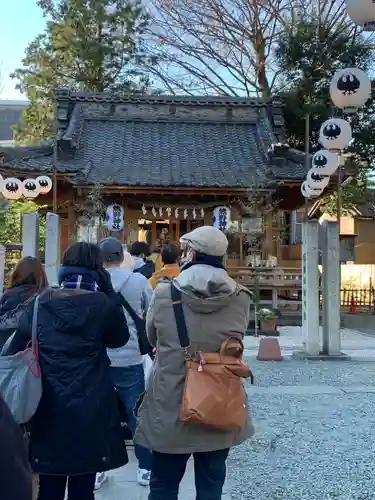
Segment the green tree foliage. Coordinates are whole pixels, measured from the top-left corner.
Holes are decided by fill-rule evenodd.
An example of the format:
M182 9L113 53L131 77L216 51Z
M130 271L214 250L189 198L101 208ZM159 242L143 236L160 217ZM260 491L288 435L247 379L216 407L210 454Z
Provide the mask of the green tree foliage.
M12 244L21 243L22 237L22 214L38 211L40 207L30 200L24 200L10 201L0 198L0 244ZM7 252L5 264L6 272L6 279L7 281L15 265L21 256L22 255L18 252ZM42 214L40 218L40 256L43 257L45 237L45 218Z
M147 75L141 70L147 57L143 47L143 34L149 21L148 17L140 2L127 0L39 0L38 4L46 19L46 27L44 32L36 37L27 47L21 68L16 69L11 76L18 81L17 88L27 94L31 105L24 111L22 127L15 127L15 137L18 142L29 144L45 141L53 137L54 91L57 86L66 86L75 90L99 92L109 91L143 93L148 89L150 83Z
M329 95L329 85L332 77L336 70L347 67L359 67L370 74L374 66L374 50L362 35L350 30L347 23L322 23L310 19L289 26L281 36L276 51L278 65L283 74L283 81L279 86L278 93L284 101L285 106L284 111L288 141L295 148L304 150L305 142L305 116L310 114L310 147L312 153L321 148L318 142L319 128L324 121L332 116L342 116L341 111L334 107ZM342 190L343 210L348 210L356 204L363 202L366 198L369 169L374 165L375 155L375 103L372 97L358 113L344 117L352 123L354 141L348 152L352 154L350 164L354 170L354 180ZM326 209L333 214L336 209L336 195L331 195L326 200Z

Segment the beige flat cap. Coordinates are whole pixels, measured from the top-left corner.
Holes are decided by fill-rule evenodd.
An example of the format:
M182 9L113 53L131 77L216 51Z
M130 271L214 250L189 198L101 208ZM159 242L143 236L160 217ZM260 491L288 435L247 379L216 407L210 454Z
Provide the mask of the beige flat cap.
M202 226L182 236L180 239L180 244L187 244L196 251L207 255L221 257L226 254L228 247L228 240L224 233L218 229L212 226Z

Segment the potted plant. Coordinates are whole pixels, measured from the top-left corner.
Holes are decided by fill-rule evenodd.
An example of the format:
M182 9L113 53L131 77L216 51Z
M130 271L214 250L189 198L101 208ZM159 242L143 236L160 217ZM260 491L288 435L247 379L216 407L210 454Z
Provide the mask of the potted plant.
M276 330L277 316L275 311L265 308L261 308L258 312L258 316L260 323L262 332L276 332Z

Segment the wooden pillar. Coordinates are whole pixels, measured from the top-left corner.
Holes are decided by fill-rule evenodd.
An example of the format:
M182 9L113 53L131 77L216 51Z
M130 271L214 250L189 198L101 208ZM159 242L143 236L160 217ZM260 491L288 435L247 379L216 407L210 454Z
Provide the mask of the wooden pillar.
M128 229L129 218L128 209L126 202L123 202L124 220L124 225L123 229L121 233L121 241L124 245L125 244L127 243Z
M76 240L77 230L77 214L75 208L74 199L73 201L69 201L68 206L68 225L69 243L71 244Z
M156 243L156 237L157 229L156 220L157 219L153 218L151 228L151 249L153 249L155 247Z
M270 212L265 215L264 220L264 225L265 229L264 234L265 235L263 244L262 253L262 259L267 259L272 250L273 231L272 222L272 212Z

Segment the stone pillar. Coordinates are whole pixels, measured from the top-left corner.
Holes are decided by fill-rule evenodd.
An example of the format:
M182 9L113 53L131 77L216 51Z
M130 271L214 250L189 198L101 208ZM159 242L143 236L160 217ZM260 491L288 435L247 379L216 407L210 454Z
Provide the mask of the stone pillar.
M4 286L5 268L5 257L6 251L5 246L0 244L0 296L1 296L4 290Z
M340 255L339 224L335 221L324 221L322 224L324 244L323 245L323 353L332 356L341 356L341 351L340 313Z
M39 218L38 213L35 212L23 214L22 219L22 231L23 257L38 257L39 243Z
M60 265L60 229L59 216L53 213L48 212L46 218L46 231L45 254L45 268L49 284L51 286L58 284L57 275L58 269Z
M313 220L303 223L302 265L302 324L304 340L304 354L307 356L315 356L319 355L320 349L319 317L319 270L318 266L319 250L319 225L318 221Z

